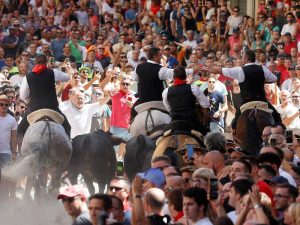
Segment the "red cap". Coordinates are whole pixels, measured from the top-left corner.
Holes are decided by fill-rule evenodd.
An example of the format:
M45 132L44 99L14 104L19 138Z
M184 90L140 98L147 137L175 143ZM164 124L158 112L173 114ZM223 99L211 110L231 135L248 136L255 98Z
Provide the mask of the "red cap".
M70 198L79 196L85 198L85 193L83 188L77 185L73 185L75 186L69 186L64 189L57 197L57 199L62 199L64 197L70 197Z

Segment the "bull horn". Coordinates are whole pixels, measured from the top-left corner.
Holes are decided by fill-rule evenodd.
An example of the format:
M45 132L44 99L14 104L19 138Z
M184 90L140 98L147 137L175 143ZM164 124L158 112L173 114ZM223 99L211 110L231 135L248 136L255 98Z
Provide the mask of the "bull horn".
M202 140L203 140L203 136L200 132L195 130L191 130L191 133L196 136Z
M163 140L164 136L160 136L157 140L156 142L156 146Z
M172 130L171 129L166 131L163 133L164 138L165 137L169 135L170 133L171 135Z

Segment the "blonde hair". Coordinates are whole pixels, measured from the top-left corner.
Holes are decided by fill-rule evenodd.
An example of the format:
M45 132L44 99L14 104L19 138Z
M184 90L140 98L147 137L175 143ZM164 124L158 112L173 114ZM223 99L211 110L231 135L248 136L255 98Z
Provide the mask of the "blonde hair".
M300 225L300 203L293 203L289 206L288 211L288 213L291 217L293 220L294 224L298 225L299 223Z

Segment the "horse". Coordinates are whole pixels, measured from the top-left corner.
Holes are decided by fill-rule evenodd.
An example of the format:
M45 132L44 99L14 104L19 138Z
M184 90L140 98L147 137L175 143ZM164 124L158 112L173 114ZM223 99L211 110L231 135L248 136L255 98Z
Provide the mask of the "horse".
M154 139L161 135L166 127L171 121L171 116L170 118L169 113L165 107L162 101L153 101L144 103L141 104L136 106L135 109L138 114L137 115L131 122L130 129L129 133L133 136L137 136L141 134L144 135L148 136Z
M116 156L115 151L113 146L118 145L124 141L123 139L113 136L110 132L106 132L99 130L94 132L86 134L76 136L73 140L72 144L73 146L73 152L71 160L69 165L67 169L68 173L67 176L70 180L72 184L76 184L79 173L82 175L90 193L91 194L95 193L95 189L93 185L93 181L97 182L99 187L99 192L104 193L105 185L109 184L111 180L115 174L116 168Z
M41 109L31 113L27 117L30 125L24 135L21 147L21 157L13 164L5 168L2 172L2 176L10 180L17 181L25 177L33 180L37 175L41 175L41 171L47 170L51 170L51 180L48 188L49 192L58 190L60 186L60 180L63 172L66 168L71 158L72 150L72 145L70 140L61 124L63 123L64 119L59 113L49 109Z
M264 127L269 126L274 124L274 120L272 116L272 110L268 108L267 103L258 101L254 101L245 104L241 106L241 114L237 121L236 131L236 135L237 139L239 139L241 143L241 147L248 153L255 156L258 152L262 143L262 139L261 137Z

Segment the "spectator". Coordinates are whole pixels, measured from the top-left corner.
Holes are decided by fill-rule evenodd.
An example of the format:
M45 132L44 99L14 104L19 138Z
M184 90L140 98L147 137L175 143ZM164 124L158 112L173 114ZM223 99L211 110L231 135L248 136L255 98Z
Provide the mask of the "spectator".
M183 197L183 210L185 217L191 221L193 225L212 225L212 223L208 217L207 213L206 212L208 205L207 194L205 190L201 188L195 187L191 188L189 188L184 192Z
M57 197L58 200L61 200L64 206L65 210L71 217L73 222L72 225L90 225L92 224L90 218L90 217L86 209L87 208L86 203L86 196L82 187L77 186L79 185L73 185L75 186L70 186L65 188Z
M105 194L94 194L89 197L89 201L88 206L89 213L92 224L92 225L105 224L106 224L106 221L112 208L112 200L110 196Z

